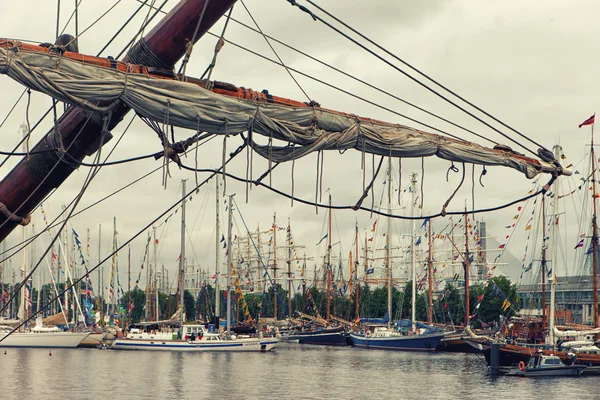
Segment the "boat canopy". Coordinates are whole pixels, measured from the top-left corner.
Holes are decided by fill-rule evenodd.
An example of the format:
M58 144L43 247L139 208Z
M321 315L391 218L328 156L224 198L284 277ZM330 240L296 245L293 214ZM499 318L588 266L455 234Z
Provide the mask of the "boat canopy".
M326 109L314 104L300 106L279 104L268 95L255 93L256 98L242 98L230 97L210 91L195 83L152 76L144 67L120 63L113 60L95 58L96 64L84 61L93 57L40 46L27 45L16 41L0 40L0 72L29 88L46 94L57 100L91 111L109 113L120 102L133 109L138 115L157 122L203 132L234 135L249 132L250 145L258 154L275 162L291 161L316 151L356 149L363 152L394 157L425 157L436 156L444 160L492 166L505 166L515 169L532 178L541 173L562 174L570 175L570 171L562 168L558 162L546 156L539 160L514 152L507 145L492 149L473 143L426 132L402 125L383 122ZM260 145L253 140L253 133L292 144L284 146Z

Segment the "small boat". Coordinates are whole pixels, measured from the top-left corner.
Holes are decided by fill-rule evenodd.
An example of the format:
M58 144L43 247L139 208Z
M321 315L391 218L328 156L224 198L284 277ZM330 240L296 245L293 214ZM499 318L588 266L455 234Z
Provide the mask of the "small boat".
M534 377L559 376L579 376L588 367L583 365L565 365L560 358L554 355L544 355L540 353L530 359L526 364L521 361L516 368L510 368L505 374L511 376Z
M115 339L110 348L116 350L135 350L158 351L187 351L191 352L206 351L255 351L264 352L272 350L280 340L276 338L262 338L240 337L232 336L229 338L223 338L219 333L209 333L203 325L189 325L185 324L181 330L181 334L177 331L160 331L142 332L135 330L127 335L127 337Z

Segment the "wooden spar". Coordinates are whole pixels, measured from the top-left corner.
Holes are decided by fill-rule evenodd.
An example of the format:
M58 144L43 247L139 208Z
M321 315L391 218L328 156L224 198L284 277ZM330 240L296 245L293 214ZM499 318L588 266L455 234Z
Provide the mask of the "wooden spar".
M195 39L200 39L235 2L235 0L212 1L208 0L182 0L157 26L140 41L136 47L143 42L147 51L163 65L172 67L185 53L187 45L192 38L198 23L198 19L206 2L209 2ZM0 182L0 201L12 212L20 216L25 217L55 188L60 186L70 175L74 168L64 163L57 163L59 157L52 152L31 155L23 160ZM58 138L53 129L31 150L34 152L54 147L61 142L72 158L79 161L96 152L100 145L100 134L102 130L102 118L98 114L89 119L89 113L77 107L72 107L58 120ZM7 220L4 215L0 215L0 241L3 241L19 223ZM108 129L113 129L123 118L129 110L126 106L122 106L114 111ZM135 62L128 56L124 58L123 62Z
M291 265L292 257L291 228L291 224L289 216L288 218L287 240L288 250L288 272L287 270L288 278L288 317L292 317L292 280Z

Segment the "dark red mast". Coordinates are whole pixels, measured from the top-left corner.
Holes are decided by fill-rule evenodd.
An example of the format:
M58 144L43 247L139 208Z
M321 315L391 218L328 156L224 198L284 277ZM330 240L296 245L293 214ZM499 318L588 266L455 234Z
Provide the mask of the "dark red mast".
M138 64L142 64L155 69L172 71L175 63L185 54L188 43L192 41L197 26L198 30L194 41L200 39L237 0L182 0L158 25L132 48L122 61ZM72 163L59 162L60 156L55 152L44 152L24 158L0 183L0 207L7 211L11 219L0 212L0 242L5 239L20 222L24 218L55 188L60 186L74 170ZM34 153L41 150L59 148L62 142L63 149L68 149L69 158L80 161L97 151L100 146L103 127L103 116L98 114L91 115L79 108L72 107L58 120L58 135L53 129L32 149ZM114 128L130 109L121 105L112 115L107 130ZM198 28L198 22L206 3L206 9ZM109 139L105 136L104 143Z

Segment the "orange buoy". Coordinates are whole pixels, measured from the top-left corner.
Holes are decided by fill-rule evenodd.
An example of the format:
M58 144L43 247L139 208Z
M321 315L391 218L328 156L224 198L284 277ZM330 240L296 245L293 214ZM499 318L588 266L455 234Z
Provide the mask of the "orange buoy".
M525 363L522 361L521 360L518 364L518 368L520 371L524 371L525 369Z

